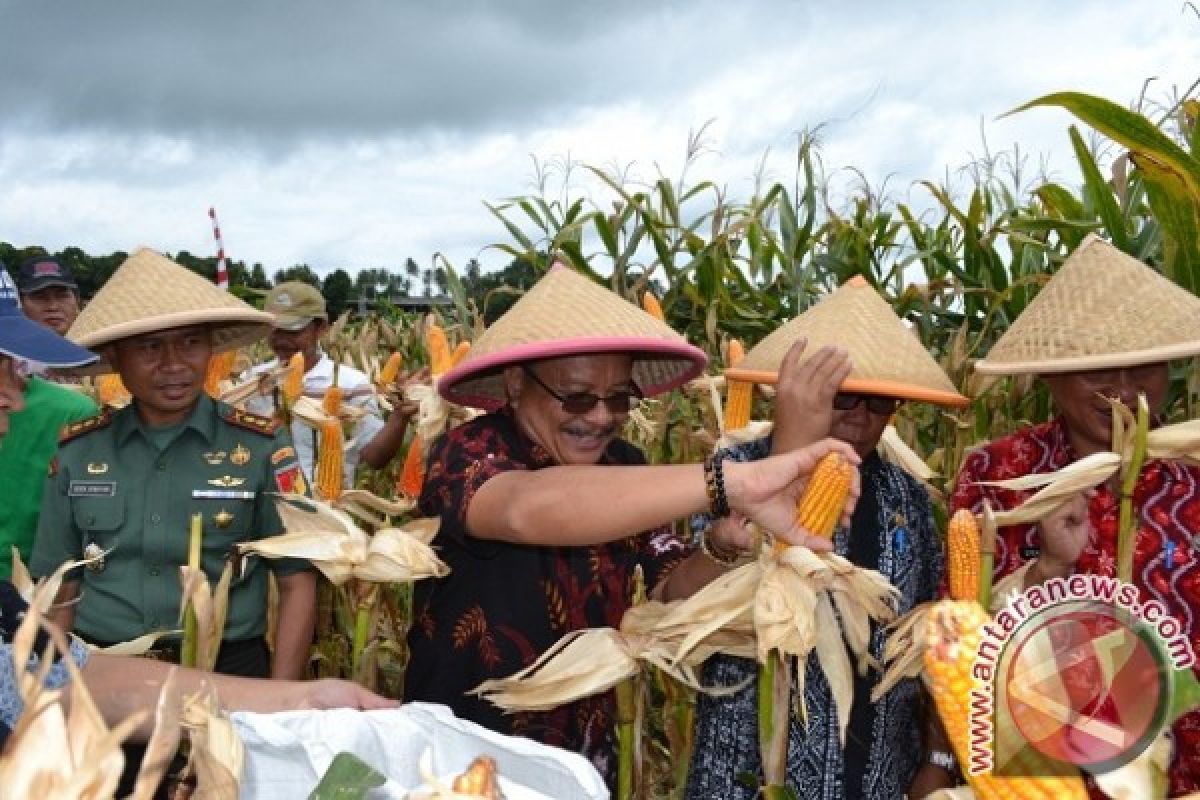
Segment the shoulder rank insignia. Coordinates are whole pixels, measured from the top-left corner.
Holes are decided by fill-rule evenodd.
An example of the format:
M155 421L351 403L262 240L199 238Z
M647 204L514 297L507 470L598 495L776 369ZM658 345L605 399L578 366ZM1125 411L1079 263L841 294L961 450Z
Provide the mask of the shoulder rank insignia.
M59 445L61 445L94 431L107 427L112 422L112 413L106 410L96 415L64 425L60 431Z
M273 437L279 427L279 423L273 418L251 413L235 407L222 405L220 409L220 415L224 420L237 427L252 431L268 437Z

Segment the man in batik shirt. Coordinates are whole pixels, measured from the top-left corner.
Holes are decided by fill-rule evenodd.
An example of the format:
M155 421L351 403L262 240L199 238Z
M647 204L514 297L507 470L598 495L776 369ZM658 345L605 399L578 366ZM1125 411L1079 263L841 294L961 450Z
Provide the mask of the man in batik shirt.
M647 466L639 450L618 438L633 404L642 396L667 391L703 369L704 355L650 315L566 268L554 268L475 343L463 364L440 378L438 388L449 400L493 411L448 432L431 450L420 506L422 514L441 517L435 545L451 572L443 579L423 581L416 588L405 699L444 703L459 715L504 733L516 733L584 753L612 783L615 763L612 692L572 703L549 712L507 715L468 693L485 680L507 677L532 663L567 632L619 624L630 603L635 568L640 565L654 597L664 600L686 597L725 569L704 553L695 553L671 532L671 522L711 507L705 473L723 484L728 505L792 541L828 550L828 544L797 531L794 518L799 478L820 453L836 448L857 463L851 448L828 441L806 451L751 464ZM753 540L746 531L732 531L712 544L730 554L749 548Z
M991 374L1038 374L1049 388L1057 415L1048 422L1016 431L969 454L960 471L950 508L980 510L985 500L996 510L1018 507L1029 494L980 484L1056 471L1083 457L1112 449L1109 397L1134 410L1139 393L1146 397L1153 419L1159 419L1167 404L1169 377L1167 358L1200 353L1196 324L1200 317L1200 300L1098 239L1089 236L976 368ZM1148 460L1142 468L1132 499L1139 523L1133 560L1133 579L1143 604L1155 598L1182 624L1195 651L1200 645L1200 568L1195 549L1200 542L1200 469L1182 462ZM1025 587L1079 572L1115 577L1120 489L1105 483L1039 524L1008 526L998 531L995 555L996 581L1022 570ZM1192 711L1174 725L1174 751L1169 771L1171 797L1200 790L1200 713ZM1070 673L1099 686L1100 665L1074 666ZM1108 702L1096 710L1100 716L1112 711ZM1093 798L1106 796L1092 786Z

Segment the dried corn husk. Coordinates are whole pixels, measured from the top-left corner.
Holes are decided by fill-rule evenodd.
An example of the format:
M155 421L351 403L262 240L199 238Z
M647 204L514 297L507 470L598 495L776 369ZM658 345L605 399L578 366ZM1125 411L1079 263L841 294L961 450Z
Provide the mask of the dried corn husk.
M223 389L218 397L221 401L235 405L239 405L249 398L263 391L268 392L273 389L279 387L290 371L288 365L282 365L262 374Z
M244 747L228 718L218 709L215 696L210 692L186 699L183 704L182 717L184 727L188 730L191 747L189 768L195 772L198 784L192 800L225 800L238 796L244 765Z
M332 416L324 409L322 399L302 395L294 404L292 408L293 416L311 427L318 429L327 421L336 419L341 422L354 423L362 419L368 412L366 408L356 404L344 402L340 404L338 414L336 418Z
M196 667L210 672L214 667L223 637L233 570L233 560L227 560L215 590L211 590L204 570L183 566L179 567L183 592L181 605L180 622L189 603L194 611L197 624Z
M283 535L239 544L239 552L271 558L298 558L307 560L333 583L339 585L352 577L375 582L404 582L447 575L449 569L437 558L429 544L440 523L436 518L417 519L401 527L384 528L369 536L356 524L350 515L327 504L298 495L276 496L276 505L287 532Z
M146 712L139 712L110 730L97 709L73 660L69 657L62 659L70 675L71 699L69 711L64 711L62 702L64 690L45 690L44 680L53 662L53 651L70 652L66 639L57 629L48 628L53 644L43 656L39 670L34 674L26 670L41 621L40 603L34 603L14 636L13 656L17 669L18 690L25 706L0 760L0 785L8 797L56 797L88 800L111 797L117 786L124 763L120 745L142 722ZM35 601L50 588L44 584L35 591Z
M415 500L403 497L395 500L389 500L362 489L350 489L342 492L337 501L336 507L349 513L374 529L385 528L389 526L388 518L403 516L411 512L416 506Z
M155 711L155 726L145 752L131 800L151 800L178 750L181 737L182 700L175 687L178 670L172 669L163 683Z

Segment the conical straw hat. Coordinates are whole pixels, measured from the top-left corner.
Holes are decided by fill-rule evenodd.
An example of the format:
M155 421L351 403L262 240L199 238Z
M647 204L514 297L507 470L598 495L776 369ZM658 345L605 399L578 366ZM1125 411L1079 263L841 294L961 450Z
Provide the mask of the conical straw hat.
M271 315L257 310L223 289L150 249L142 247L127 258L80 314L68 332L67 337L79 345L98 351L106 345L132 336L191 325L206 324L212 329L214 352L229 350L251 343L266 334L272 319ZM90 370L97 372L111 371L113 367L104 360Z
M646 397L667 391L702 373L707 359L701 350L687 343L681 335L633 304L562 265L555 265L473 344L463 362L440 378L437 386L444 397L458 404L493 410L507 403L501 371L506 367L535 360L593 353L629 353L635 356L633 378Z
M725 372L727 378L760 383L775 383L785 354L797 340L803 337L807 340L804 358L810 357L826 344L840 346L848 350L853 370L841 387L842 391L889 396L950 406L965 406L969 400L959 393L944 372L883 298L861 276L856 276L802 314L771 333L750 350L738 364Z
M1200 354L1200 299L1134 258L1090 233L990 350L986 358L976 363L975 369L982 374L1044 374L1116 368L1154 363Z

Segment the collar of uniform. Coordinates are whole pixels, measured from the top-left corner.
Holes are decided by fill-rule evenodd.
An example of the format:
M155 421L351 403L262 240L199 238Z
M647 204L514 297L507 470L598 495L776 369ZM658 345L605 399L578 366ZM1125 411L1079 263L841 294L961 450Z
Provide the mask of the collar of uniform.
M200 434L210 444L215 440L217 421L214 400L205 392L201 392L195 407L181 428L191 428ZM117 414L114 420L115 443L119 446L126 442L135 432L143 432L145 428L136 410L136 400Z

